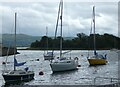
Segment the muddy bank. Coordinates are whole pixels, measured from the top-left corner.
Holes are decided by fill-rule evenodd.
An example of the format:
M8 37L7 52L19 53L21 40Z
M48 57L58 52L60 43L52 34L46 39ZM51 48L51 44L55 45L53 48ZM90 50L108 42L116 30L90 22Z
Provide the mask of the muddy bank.
M9 47L4 47L0 48L0 56L14 55L12 54L14 54L14 48L13 47L7 48ZM19 54L19 51L18 53L16 48L15 51L15 53L18 54Z

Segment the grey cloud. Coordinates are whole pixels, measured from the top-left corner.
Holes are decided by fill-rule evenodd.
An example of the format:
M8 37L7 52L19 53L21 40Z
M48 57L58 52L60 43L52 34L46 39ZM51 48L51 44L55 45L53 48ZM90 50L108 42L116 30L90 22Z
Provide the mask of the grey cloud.
M56 21L58 9L59 2L41 2L35 3L29 2L31 3L25 2L26 3L21 2L23 3L4 3L0 6L3 10L3 14L0 13L0 15L2 15L2 22L3 33L11 33L11 29L13 29L14 25L14 12L17 12L18 14L17 19L17 28L20 30L17 32L21 31L20 33L28 34L33 35L45 35L46 27L47 25L49 29L49 34L50 36L54 36ZM65 35L76 36L76 33L81 32L88 34L89 34L91 24L90 26L90 24L92 17L92 9L93 3L86 2L66 2L64 3L63 26L64 31L63 34ZM96 23L97 33L107 32L113 34L111 33L116 34L116 33L112 31L115 31L115 29L117 33L117 7L116 3L94 3L94 4L96 7ZM109 29L111 30L108 30ZM69 33L71 34L68 34Z

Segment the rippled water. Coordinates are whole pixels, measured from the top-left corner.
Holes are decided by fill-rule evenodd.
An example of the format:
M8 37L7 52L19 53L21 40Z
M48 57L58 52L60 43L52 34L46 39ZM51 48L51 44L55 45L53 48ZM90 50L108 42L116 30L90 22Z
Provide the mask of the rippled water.
M30 68L30 70L34 70L35 72L35 79L29 82L24 83L24 84L35 85L71 85L90 85L99 84L108 84L110 83L110 79L98 78L97 78L95 82L95 79L93 78L97 77L101 77L114 78L118 78L118 53L113 51L106 50L102 51L97 51L102 54L103 54L107 53L108 61L108 65L96 66L97 67L89 66L88 60L87 62L88 51L82 50L71 51L71 53L66 56L68 56L75 57L79 57L79 64L82 66L78 68L78 70L63 72L53 74L49 64L50 64L50 62L46 60L45 62L43 56L44 51L26 50L19 50L17 51L21 53L17 55L17 59L19 62L26 61L28 62L24 65L26 66L18 67L19 68L26 68L24 67L29 66ZM3 67L2 62L3 61L7 58L5 57L0 57L0 86L5 84L3 78L1 74L3 69L4 69L4 65ZM13 70L13 56L10 56L6 59L8 59L8 63L7 68L10 69L12 68ZM44 75L42 76L39 75L39 72L42 71L44 72ZM58 56L59 52L60 51L56 51L56 55ZM93 54L91 50L89 53L89 55L91 55ZM39 58L40 61L37 61L35 60Z

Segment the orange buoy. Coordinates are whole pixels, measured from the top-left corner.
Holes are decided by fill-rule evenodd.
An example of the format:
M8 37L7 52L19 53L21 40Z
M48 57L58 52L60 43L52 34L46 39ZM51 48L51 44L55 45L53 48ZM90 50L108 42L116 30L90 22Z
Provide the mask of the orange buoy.
M2 64L6 64L6 62L2 62Z
M41 71L40 70L39 75L44 75L43 71Z
M81 67L81 65L78 65L78 67Z

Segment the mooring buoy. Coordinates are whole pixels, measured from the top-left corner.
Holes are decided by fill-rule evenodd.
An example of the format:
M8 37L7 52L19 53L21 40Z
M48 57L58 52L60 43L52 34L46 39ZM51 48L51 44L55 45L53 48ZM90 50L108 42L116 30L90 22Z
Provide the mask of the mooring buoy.
M39 75L44 75L43 71L41 71L40 70Z
M6 62L2 62L2 64L6 64Z

